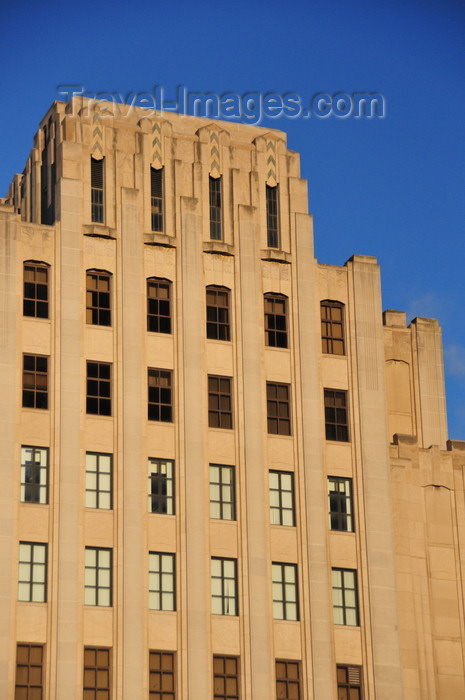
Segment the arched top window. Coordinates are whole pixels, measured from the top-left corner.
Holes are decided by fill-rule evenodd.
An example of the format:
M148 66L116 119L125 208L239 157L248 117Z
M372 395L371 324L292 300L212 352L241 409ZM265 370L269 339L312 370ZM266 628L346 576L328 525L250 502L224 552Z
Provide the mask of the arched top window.
M172 289L172 284L170 280L163 278L151 277L147 279L147 331L169 334L171 333L171 311Z
M328 300L323 300L320 305L321 313L321 325L322 347L322 352L328 354L345 355L344 322L344 304L338 301Z
M265 341L266 345L271 347L288 348L288 297L284 295L275 293L265 293L264 298L265 330Z
M111 281L112 275L109 271L94 269L90 269L86 271L86 324L106 326L111 326Z
M230 341L230 291L227 287L210 285L206 287L206 338L225 341Z
M41 261L29 260L24 262L23 267L23 315L28 317L45 318L49 318L49 264Z

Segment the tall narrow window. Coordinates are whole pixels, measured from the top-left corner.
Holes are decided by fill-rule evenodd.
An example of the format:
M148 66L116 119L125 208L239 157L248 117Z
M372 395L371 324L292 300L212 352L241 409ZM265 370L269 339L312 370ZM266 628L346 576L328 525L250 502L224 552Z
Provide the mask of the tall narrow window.
M148 463L149 493L149 513L170 514L174 514L174 464L172 460L168 460L149 458Z
M267 231L267 246L271 248L279 248L279 218L278 195L278 186L273 187L266 185L266 209Z
M163 198L164 170L163 168L157 169L151 167L151 225L152 231L159 232L164 232L164 215Z
M175 555L170 553L149 552L149 609L163 611L174 611L176 608L175 587Z
M85 547L85 596L84 601L86 605L109 607L112 605L112 550L108 548Z
M93 647L85 647L84 652L84 677L83 682L84 700L110 700L111 696L111 648Z
M48 266L40 263L25 262L23 272L24 280L23 313L24 316L40 318L48 318L48 308L49 304L48 299Z
M350 532L354 531L352 499L352 479L337 477L328 477L329 516L330 526L331 530Z
M167 422L172 422L173 416L172 393L172 372L169 370L164 370L152 368L148 368L148 420Z
M293 475L291 472L277 471L269 471L269 478L270 517L270 523L276 525L291 526L295 526L294 508Z
M341 355L345 355L344 340L344 322L343 313L344 305L336 301L325 300L321 302L320 308L321 312L322 353Z
M37 355L23 355L23 381L22 406L43 409L48 409L48 357Z
M206 332L207 338L212 339L230 341L229 302L229 290L223 287L208 286L206 290L206 313L207 321Z
M21 451L21 494L20 498L21 502L46 504L48 501L48 448L22 446Z
M222 240L223 235L222 230L222 177L214 178L210 176L209 179L209 191L210 213L210 238L213 240Z
M86 507L100 509L112 509L112 454L90 453L86 453L86 492L85 501Z
M232 615L234 616L238 614L237 591L237 568L235 559L211 558L211 565L212 605L212 613L223 615Z
M282 384L268 381L266 386L267 392L267 410L268 434L291 435L290 404L289 392L290 388L288 384Z
M149 650L149 699L154 700L176 700L176 674L175 659L176 655L174 652Z
M301 700L301 670L299 661L281 660L276 660L275 664L276 674L276 697L281 700Z
M267 346L271 347L288 348L287 318L287 297L283 295L267 293L264 297L265 313L265 341Z
M41 700L45 697L44 692L44 646L37 644L17 643L16 659L15 700Z
M111 365L107 363L100 363L87 361L87 391L86 412L90 414L111 416Z
M333 603L333 611L334 623L340 625L355 626L359 625L358 616L357 583L355 570L332 568L332 575Z
M278 563L274 562L272 566L273 613L274 619L291 620L299 620L298 599L297 565L292 564Z
M47 544L32 542L20 542L19 549L18 601L31 602L46 602L47 596Z
M341 441L347 442L349 438L347 407L347 392L328 389L324 389L325 420L326 440Z
M209 427L231 429L232 427L232 406L231 383L231 378L219 376L208 375L208 405Z
M152 332L164 333L168 334L171 333L171 282L166 279L152 277L147 279L147 331Z
M91 221L97 223L104 223L104 159L96 160L98 159L91 158Z
M235 491L234 466L210 464L210 517L216 519L231 520L235 520Z
M237 657L225 656L213 656L213 684L214 700L239 700L240 695L239 690L239 660Z
M337 676L338 698L340 700L362 700L362 670L360 666L337 665Z
M110 295L111 289L111 274L103 271L93 270L88 270L86 274L86 320L87 324L107 326L111 326L111 299Z

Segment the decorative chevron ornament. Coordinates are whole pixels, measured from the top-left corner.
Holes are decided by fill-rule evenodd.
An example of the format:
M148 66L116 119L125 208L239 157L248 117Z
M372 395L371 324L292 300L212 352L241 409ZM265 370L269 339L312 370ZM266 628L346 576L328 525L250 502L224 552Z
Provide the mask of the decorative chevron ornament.
M266 182L269 186L273 187L277 185L277 165L276 146L276 142L272 140L268 140L266 146Z
M212 128L210 131L210 175L214 178L220 177L221 173L220 153L219 132Z
M154 121L152 125L152 166L156 169L160 169L163 165L162 144L161 125L159 121Z
M104 129L101 116L98 109L93 109L92 136L92 147L91 152L93 157L98 160L104 158Z

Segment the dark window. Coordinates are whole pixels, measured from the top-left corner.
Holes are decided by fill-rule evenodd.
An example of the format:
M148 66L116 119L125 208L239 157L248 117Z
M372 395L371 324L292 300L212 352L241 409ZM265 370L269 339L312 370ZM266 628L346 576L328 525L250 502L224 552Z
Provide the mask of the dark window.
M210 517L216 519L235 520L235 488L234 467L224 465L210 464Z
M48 358L44 356L34 355L23 355L23 381L22 406L27 407L44 409L48 409Z
M335 477L328 477L329 512L330 524L330 529L334 530L350 532L354 531L352 500L352 480L347 478Z
M149 458L148 463L149 491L149 513L174 514L174 465L173 461L160 459Z
M85 596L84 601L86 605L108 607L112 606L112 550L108 548L85 547Z
M111 700L111 648L85 647L84 652L83 700Z
M293 476L292 472L274 471L269 471L269 478L270 517L270 523L276 525L291 526L295 526L294 507L294 499Z
M103 271L89 270L86 274L86 320L87 324L111 326L111 299L110 294L111 274Z
M355 626L359 625L358 616L357 581L355 570L332 568L333 609L334 623L340 625Z
M44 696L44 645L20 643L17 644L16 659L15 700L43 700Z
M48 501L48 449L36 447L22 446L21 451L21 491L20 498L21 502L46 504Z
M276 696L278 700L301 700L301 678L300 661L276 660L275 664L276 674Z
M208 375L208 405L209 427L232 429L232 406L231 383L231 378L227 377Z
M18 601L33 602L46 602L47 598L47 544L34 542L20 542L19 547L18 597Z
M209 286L206 291L206 311L207 321L206 332L207 338L212 339L230 341L229 302L229 290L225 288Z
M91 157L91 218L92 222L100 223L104 223L104 159L97 160Z
M26 262L23 269L24 281L23 312L24 316L43 318L48 318L48 266L36 263Z
M321 323L322 349L323 353L341 355L345 355L344 340L344 324L343 313L344 305L339 302L326 300L321 302L320 308L321 310Z
M237 657L223 656L213 656L213 663L214 700L239 700L239 660Z
M283 384L271 382L267 382L267 411L268 433L272 434L287 435L291 435L290 406L289 395L290 386L287 384Z
M151 225L152 231L160 232L164 232L164 227L163 188L164 172L163 168L157 169L151 168Z
M287 317L287 299L284 295L266 293L264 299L265 311L265 341L267 346L284 348L288 348Z
M353 666L337 665L338 700L362 700L362 669L358 666Z
M86 492L85 503L87 508L106 509L112 509L112 454L90 453L86 453Z
M349 441L347 406L347 392L334 390L324 389L325 421L326 439L337 441Z
M235 559L211 558L211 565L212 606L212 613L222 615L230 615L234 616L238 615L237 586L237 564Z
M267 230L267 246L271 248L279 248L279 218L278 195L278 186L273 187L266 185L266 208Z
M213 240L222 240L222 177L214 178L210 176L209 179L209 191L210 213L210 238Z
M153 700L176 700L175 652L155 651L150 650L149 655L149 697Z
M172 394L172 371L166 370L148 368L148 419L151 420L165 422L172 422L173 417Z
M147 281L147 331L171 334L171 281L159 278L149 278Z
M291 620L299 620L298 595L297 568L296 564L291 564L272 562L273 615L274 619Z
M172 611L176 610L175 560L175 555L171 553L149 552L149 609L161 611Z
M106 363L98 363L87 361L87 399L86 412L90 414L111 416L111 365Z

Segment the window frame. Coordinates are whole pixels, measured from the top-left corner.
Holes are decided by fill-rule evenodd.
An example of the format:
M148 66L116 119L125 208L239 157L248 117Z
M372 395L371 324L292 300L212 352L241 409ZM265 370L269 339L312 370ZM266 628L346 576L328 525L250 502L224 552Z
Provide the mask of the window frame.
M301 661L297 660L276 658L275 663L276 697L285 700L302 700L302 685L301 687L302 674ZM290 667L296 667L297 671L297 676L293 676L289 673ZM285 673L281 673L280 666L284 665ZM297 688L297 694L289 688L293 689Z
M236 498L235 475L235 467L231 465L227 465L212 463L209 464L209 485L210 507L210 519L236 521ZM218 481L214 481L212 477L215 476L212 471L217 469L218 475L217 474ZM229 482L224 479L224 475L228 472L230 476ZM214 507L216 503L218 515L214 515ZM230 495L229 500L225 497L229 490ZM214 498L215 494L215 486L217 489L217 498ZM229 507L229 518L227 514Z
M328 494L329 516L329 526L331 531L335 531L352 533L355 532L355 525L354 518L352 478L328 476ZM331 483L333 482L336 488L331 491ZM340 490L341 485L345 487L346 491Z
M239 616L238 595L237 559L233 558L215 557L211 557L211 611L213 615ZM218 587L215 582L218 582Z
M172 282L166 278L150 277L146 279L147 303L147 332L168 334L172 333L171 303L172 291ZM167 298L162 298L158 292L162 288L167 288ZM156 290L158 294L152 295L149 291ZM166 310L168 313L161 313Z
M333 620L335 625L355 627L360 627L358 592L357 570L337 567L333 567L331 572L332 576ZM340 585L335 585L335 577L340 574ZM351 592L353 595L353 604L349 604L348 599ZM354 615L355 622L349 622L349 614ZM348 585L348 580L346 583L346 579L352 579L353 587ZM340 595L336 592L340 591Z
M153 700L176 700L177 691L176 674L177 676L176 661L176 651L152 650L149 650L149 698L153 698ZM163 668L165 658L170 659L171 663L171 668ZM152 667L152 661L157 655L159 659L158 669L156 666ZM166 688L165 685L171 685L171 688ZM165 679L168 679L168 683L165 684Z
M266 203L266 218L267 240L267 248L280 249L280 218L279 195L279 185L271 186L266 183L266 191L265 195Z
M288 527L296 527L295 499L294 486L295 481L293 472L280 470L269 469L269 492L270 514L270 525ZM283 477L288 477L290 480L290 488L283 488ZM278 483L276 488L271 486L272 475L276 475ZM290 506L285 503L286 498L283 494L290 494L291 505ZM272 494L277 493L277 504L272 503ZM285 522L287 513L291 513L291 522ZM277 517L277 521L273 518L273 514Z
M148 512L152 514L175 515L175 464L174 460L148 457L148 477L149 481L148 504ZM163 467L167 468L165 474L160 471ZM157 467L157 472L153 472L153 467ZM154 485L158 486L154 491ZM153 507L155 503L159 507Z
M222 341L226 342L231 340L230 303L230 289L224 286L208 285L206 288L206 335L207 339ZM225 303L221 304L217 302L221 299L225 299ZM213 303L208 303L212 301L209 297L214 297Z
M297 564L285 562L272 562L273 619L279 620L296 621L300 620L299 599L298 571ZM287 574L293 571L293 580L287 580ZM290 591L294 591L294 601L289 595ZM277 614L277 606L281 606L281 613ZM280 597L276 597L279 593Z
M164 233L164 167L158 168L151 166L150 169L150 182L151 204L151 232Z
M85 474L86 478L85 489L85 504L86 508L101 510L113 510L113 455L110 453L92 452L88 451L85 456ZM107 472L100 468L100 462L104 463L104 458L108 458L109 468ZM90 466L89 461L90 456L95 458L95 470L87 468ZM95 474L95 488L91 488L91 484L92 474ZM95 494L95 505L90 505L91 494ZM108 505L101 505L102 501L105 501L105 495L108 499ZM104 488L105 482L108 482L107 488Z
M223 241L223 179L221 175L217 178L215 178L209 175L209 210L210 232L210 240Z
M214 700L239 700L240 696L240 659L238 656L224 655L217 655L216 653L213 657L212 669L213 673L213 696ZM232 687L231 680L234 679L236 693ZM231 667L233 661L235 668L233 673ZM222 665L222 669L217 668L220 661Z
M91 221L95 223L105 224L105 158L97 159L91 156L90 170L91 192Z
M337 442L350 442L349 419L348 391L344 390L324 388L325 434L326 440ZM343 399L343 403L339 404L340 399Z
M357 665L337 664L336 669L338 696L342 700L363 700L363 676L362 667ZM344 680L340 678L340 671L344 671L346 676ZM352 690L358 690L358 698L354 698ZM344 696L339 692L342 690L347 691Z
M83 691L85 700L100 700L104 698L103 693L106 692L105 700L110 700L112 687L112 647L96 647L87 645L84 647L83 662ZM99 657L104 653L108 654L108 662L105 664L99 662ZM89 663L88 655L92 652L95 654L95 663ZM88 682L89 674L94 674L95 681L92 685ZM106 683L102 685L102 679L107 679ZM89 693L94 693L91 699Z
M220 375L211 375L209 374L207 378L208 382L208 428L232 430L234 426L233 419L233 396L232 377ZM226 382L229 385L226 391L221 390L226 387ZM222 405L224 403L228 404L229 408ZM216 381L216 388L212 385Z
M47 543L27 541L19 541L18 570L18 601L22 602L47 603L48 573L48 547ZM26 554L26 547L30 549L27 558L23 558ZM36 587L40 594L38 597L36 594ZM37 556L39 552L43 552L41 556ZM27 593L25 590L27 586Z
M21 697L28 699L33 696L37 698L37 690L41 690L41 697L45 697L45 645L41 644L22 642L17 642L16 646L15 683L15 697L17 697L17 691L20 691ZM32 651L40 650L40 660L34 660ZM27 658L21 658L20 649L27 650ZM21 676L27 676L22 679Z
M86 606L99 607L112 607L113 583L113 552L112 548L102 547L93 547L85 546L84 588L84 603ZM90 562L90 553L95 553L95 560ZM94 602L88 602L92 596ZM105 554L106 561L102 561Z
M49 275L50 265L43 262L29 260L23 262L23 317L32 318L49 319ZM26 272L28 268L33 272L33 280L26 280ZM40 271L45 272L45 282L37 280L37 276ZM26 311L30 306L32 313Z
M86 415L112 416L112 363L100 362L92 360L86 360ZM89 375L89 370L91 366L97 367L97 375L93 376ZM108 368L108 377L100 376L104 368ZM96 402L95 406L98 410L89 410L94 404L90 402ZM96 392L91 392L92 385L95 384ZM105 387L108 387L108 393L102 392Z
M169 423L173 423L174 413L173 396L174 392L173 381L173 371L161 368L148 367L147 372L147 419L150 421ZM164 387L159 381L168 379L168 383Z
M344 305L342 302L330 300L321 300L320 305L321 337L322 341L322 350L323 354L327 354L339 356L346 356ZM340 319L333 318L333 309L338 309L340 312ZM342 348L342 352L334 351L339 342ZM335 331L340 328L340 335Z
M48 362L49 356L24 353L23 358L22 387L22 408L31 408L43 410L48 410L49 379ZM37 370L38 362L45 359L45 369ZM34 369L30 369L26 367L26 362L33 360ZM27 377L31 377L29 386L26 381ZM45 388L40 388L41 378Z
M20 488L20 502L38 504L44 505L48 504L49 478L49 448L36 446L21 445L21 465ZM32 461L26 461L26 451L32 451ZM26 497L29 490L32 498ZM39 461L37 461L36 454L39 454ZM38 498L35 496L38 492Z
M105 270L95 269L86 269L86 325L97 326L112 327L112 273ZM99 289L100 283L107 280L108 285L108 289ZM104 304L106 296L109 300ZM92 287L92 283L95 283L95 288Z
M176 612L176 557L175 553L155 551L149 551L148 582L148 604L149 610L171 612ZM166 569L163 565L171 561L171 568ZM156 600L156 596L158 596L158 603L152 601Z
M267 416L267 427L269 435L292 436L291 406L291 385L286 383L276 382L272 382L266 381L266 388ZM286 405L288 412L284 411L284 415L280 415ZM280 396L285 388L286 397ZM274 406L274 413L269 410ZM276 396L271 396L273 390ZM276 430L271 429L275 424Z
M288 318L288 296L277 293L268 292L264 294L264 316L265 338L265 346L283 349L289 349ZM279 303L283 304L284 308L284 313L276 313L275 306ZM284 329L277 326L284 325ZM271 309L266 308L271 304Z

